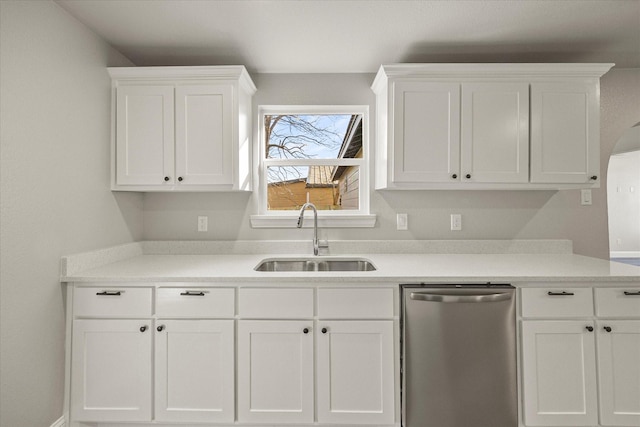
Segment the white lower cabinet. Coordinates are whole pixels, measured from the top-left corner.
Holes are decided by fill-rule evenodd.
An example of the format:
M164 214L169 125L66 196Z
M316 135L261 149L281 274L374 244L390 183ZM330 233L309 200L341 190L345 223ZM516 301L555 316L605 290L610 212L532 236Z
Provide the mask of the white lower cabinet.
M331 288L319 286L271 287L264 286L242 287L190 286L182 283L170 285L107 286L103 288L76 285L69 293L70 366L69 389L70 427L115 427L135 423L141 426L186 424L207 426L258 425L262 426L305 425L355 425L398 426L397 336L397 286Z
M289 423L312 423L314 416L314 395L313 344L312 321L285 320L281 321L239 320L238 325L238 422Z
M521 290L523 316L521 333L523 422L527 426L604 426L609 427L640 426L640 288L572 288L558 289L526 288Z
M392 424L394 420L394 370L393 321L319 321L316 329L317 341L317 412L318 422L325 423L351 424L356 423L381 424Z
M234 422L234 320L182 320L160 319L156 328L155 363L155 420L160 421Z
M71 416L74 421L147 421L151 419L152 407L152 336L150 319L127 320L113 319L80 319L73 321L71 405Z
M593 322L577 321L524 321L522 327L523 388L525 424L529 426L589 426L597 424L596 364L595 357L595 340L593 330Z
M600 416L602 425L609 426L640 426L640 321L626 320L619 320L613 321L603 320L598 322L597 334L600 395Z

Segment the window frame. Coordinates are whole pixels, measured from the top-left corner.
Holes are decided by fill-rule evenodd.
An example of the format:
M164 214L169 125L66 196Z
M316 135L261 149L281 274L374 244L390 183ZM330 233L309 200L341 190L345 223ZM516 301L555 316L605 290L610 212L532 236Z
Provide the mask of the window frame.
M371 185L370 172L371 158L369 138L369 105L260 105L258 109L258 128L257 137L259 142L257 151L258 159L257 163L258 214L251 216L251 227L256 228L288 228L297 226L298 211L292 210L267 210L267 189L268 185L267 168L275 166L311 166L315 165L342 166L357 166L359 175L359 209L339 210L318 210L318 223L320 227L342 227L346 228L355 227L374 227L377 216L370 214L370 197ZM282 114L301 115L358 114L362 116L362 157L345 159L267 159L264 128L264 116L269 115L280 115ZM304 227L310 226L313 221L304 221Z

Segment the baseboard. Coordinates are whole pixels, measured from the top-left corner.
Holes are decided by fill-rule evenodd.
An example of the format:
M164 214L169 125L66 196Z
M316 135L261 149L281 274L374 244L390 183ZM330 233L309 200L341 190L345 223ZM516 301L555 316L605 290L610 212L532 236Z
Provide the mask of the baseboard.
M640 258L640 251L610 251L610 258Z
M66 423L64 415L62 416L52 424L51 425L50 427L65 427L66 425Z

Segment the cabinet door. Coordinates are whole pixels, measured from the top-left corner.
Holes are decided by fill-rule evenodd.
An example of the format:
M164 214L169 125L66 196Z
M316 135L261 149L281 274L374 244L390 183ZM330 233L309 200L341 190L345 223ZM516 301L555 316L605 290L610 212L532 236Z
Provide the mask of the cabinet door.
M396 82L393 86L393 182L459 182L460 118L460 85L455 83L405 82Z
M463 83L462 88L461 163L462 182L501 183L526 183L529 179L529 91L527 83Z
M591 321L523 321L522 326L522 356L524 420L527 426L589 426L597 424L597 400L594 332L589 332L587 326L594 327Z
M600 321L598 327L598 356L600 395L601 424L607 426L640 426L640 321ZM606 331L605 327L610 328L610 332Z
M599 177L599 108L597 84L588 82L560 82L556 83L532 83L531 88L531 183L582 183L593 182L590 177Z
M173 174L174 166L174 90L172 86L121 86L117 88L116 121L116 185L171 185L175 183Z
M156 332L156 342L155 379L156 419L160 421L234 422L234 320L158 320Z
M317 350L318 422L322 423L369 424L394 424L394 378L393 321L319 321L316 333L318 340Z
M176 174L179 185L202 185L233 184L234 147L233 142L233 84L179 86L176 89Z
M74 320L73 325L71 401L72 419L76 421L151 421L151 403L152 381L151 374L152 356L150 320L110 320L96 319L94 320Z
M253 321L246 320L238 322L238 422L274 423L312 423L314 415L314 380L313 343L312 321Z

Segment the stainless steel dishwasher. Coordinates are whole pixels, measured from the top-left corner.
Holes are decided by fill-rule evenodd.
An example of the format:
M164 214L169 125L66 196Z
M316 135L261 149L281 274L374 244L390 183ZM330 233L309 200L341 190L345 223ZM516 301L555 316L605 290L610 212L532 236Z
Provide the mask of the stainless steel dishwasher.
M511 285L410 285L401 285L403 304L402 311L402 426L407 427L514 427L518 426L517 415L515 291Z

